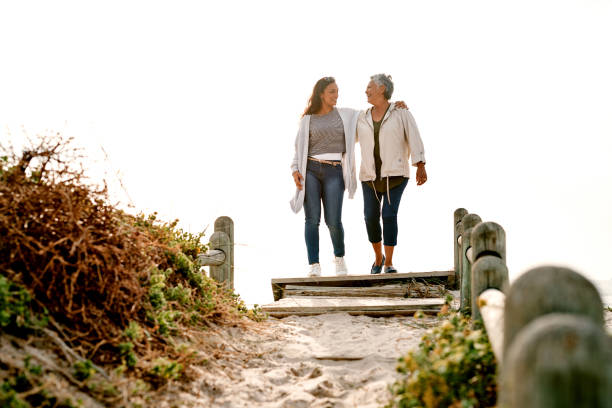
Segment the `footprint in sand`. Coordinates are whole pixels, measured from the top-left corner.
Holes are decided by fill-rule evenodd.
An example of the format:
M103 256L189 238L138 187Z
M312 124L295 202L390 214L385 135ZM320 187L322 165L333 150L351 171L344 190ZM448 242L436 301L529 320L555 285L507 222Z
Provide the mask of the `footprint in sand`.
M306 391L318 398L342 398L347 393L341 389L334 383L328 380L325 380L318 383L313 389L308 390Z
M386 374L386 370L380 367L375 367L363 372L355 373L354 372L344 375L340 378L340 382L343 384L344 388L357 388L371 382L375 382L382 378L384 378Z
M309 378L311 379L319 377L323 374L321 369L319 367L315 367L312 371L308 377Z
M271 370L264 374L267 380L273 384L277 385L281 385L286 384L290 380L290 376L288 375L288 371L285 367Z
M294 392L282 403L281 408L308 408L312 407L312 404L315 399L311 394L299 390Z
M322 370L318 367L303 363L300 363L299 366L290 368L290 371L294 376L299 377L306 377L310 379L318 377L322 375Z

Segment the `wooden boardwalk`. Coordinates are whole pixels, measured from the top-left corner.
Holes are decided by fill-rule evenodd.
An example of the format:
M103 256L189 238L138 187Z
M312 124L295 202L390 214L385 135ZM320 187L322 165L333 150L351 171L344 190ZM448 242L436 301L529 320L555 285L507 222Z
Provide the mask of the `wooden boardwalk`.
M354 315L383 316L412 314L419 310L428 313L437 313L445 303L444 298L448 285L453 283L454 271L433 271L431 272L416 272L372 275L358 275L288 278L272 279L271 283L275 302L261 307L263 311L274 317L285 317L291 315L311 315L336 312L347 312Z
M302 316L338 312L346 312L352 315L384 316L413 314L419 310L431 313L438 313L444 304L444 300L440 298L425 298L421 299L407 298L365 297L319 297L297 296L282 299L271 304L261 307L265 312L274 317L285 317L291 315L298 315Z

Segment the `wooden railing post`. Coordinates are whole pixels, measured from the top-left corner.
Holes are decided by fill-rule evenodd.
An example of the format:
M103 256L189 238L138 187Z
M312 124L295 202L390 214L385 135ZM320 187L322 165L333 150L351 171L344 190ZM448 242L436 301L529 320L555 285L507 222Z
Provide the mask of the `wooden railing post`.
M588 317L572 314L556 314L552 313L539 317L522 329L514 338L502 365L500 385L500 406L511 408L538 408L545 407L568 408L580 407L599 408L610 407L612 403L612 339L603 328Z
M505 292L509 281L506 263L506 245L505 232L499 224L492 222L483 222L474 227L471 233L472 260L471 269L471 310L473 319L481 319L480 312L478 305L478 296L487 289L493 288Z
M506 264L506 237L502 226L492 222L482 223L480 217L474 214L465 214L461 208L454 213L455 228L454 235L455 274L460 280L461 297L460 310L465 314L472 314L473 319L481 319L480 310L495 355L501 367L500 384L500 405L508 408L577 407L611 408L612 394L612 338L605 331L601 297L593 284L581 275L567 268L548 266L533 269L520 276L508 290L508 270Z
M601 298L595 286L587 279L578 273L568 268L549 266L544 266L532 269L520 276L510 287L507 294L504 309L504 342L503 353L505 358L508 350L518 332L532 321L541 316L552 313L564 313L578 315L591 320L600 327L604 326L603 306Z
M210 266L210 277L219 282L223 282L229 287L234 288L234 224L230 217L223 216L216 219L214 227L215 231L210 238L209 245L209 250L205 253L198 255L198 261L201 266Z
M470 314L471 302L471 292L470 288L471 284L471 261L468 257L468 251L471 247L471 234L474 226L475 226L482 221L478 215L474 214L466 214L461 221L462 226L461 243L461 260L462 264L461 269L461 279L460 286L461 290L460 301L460 310L465 314Z
M226 233L222 231L215 231L210 238L210 249L222 251L225 255L223 263L216 265L210 265L210 277L216 280L216 281L225 283L233 287L231 280L230 265L229 261L230 241Z
M228 262L229 274L227 279L229 283L232 288L234 287L234 222L230 217L226 216L222 216L217 218L215 222L214 227L215 232L219 231L223 232L227 235L229 242L229 248L227 254L228 258Z
M454 238L453 242L454 256L454 273L455 271L453 287L459 287L460 283L461 264L461 260L460 256L461 252L461 247L459 243L459 238L461 235L461 224L462 218L469 212L463 208L457 208L454 213Z

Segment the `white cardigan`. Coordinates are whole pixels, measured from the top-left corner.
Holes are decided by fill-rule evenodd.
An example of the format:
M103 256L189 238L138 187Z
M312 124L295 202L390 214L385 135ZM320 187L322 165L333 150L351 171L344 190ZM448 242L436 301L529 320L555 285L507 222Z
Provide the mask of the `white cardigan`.
M357 123L360 111L348 108L337 108L339 114L343 122L344 128L346 151L342 157L342 165L345 187L348 191L350 200L354 197L357 184L355 166L355 138ZM309 131L310 115L306 115L301 119L295 142L295 152L291 167L292 172L297 171L305 178L302 184L302 190L296 189L295 194L290 203L291 209L297 214L303 206L306 180L305 179L307 162L309 139Z

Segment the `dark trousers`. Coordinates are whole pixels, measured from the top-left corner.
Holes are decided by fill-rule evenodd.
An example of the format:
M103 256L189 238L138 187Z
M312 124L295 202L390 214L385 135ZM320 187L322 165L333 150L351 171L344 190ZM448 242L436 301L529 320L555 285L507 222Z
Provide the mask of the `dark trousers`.
M409 179L405 179L401 184L389 190L389 198L386 192L376 192L372 187L371 183L362 182L362 186L364 201L364 215L368 238L371 243L378 243L384 238L383 244L386 246L396 246L398 231L397 217L399 206L403 192ZM380 219L382 215L383 227L381 230ZM381 212L381 202L382 204L382 213Z

